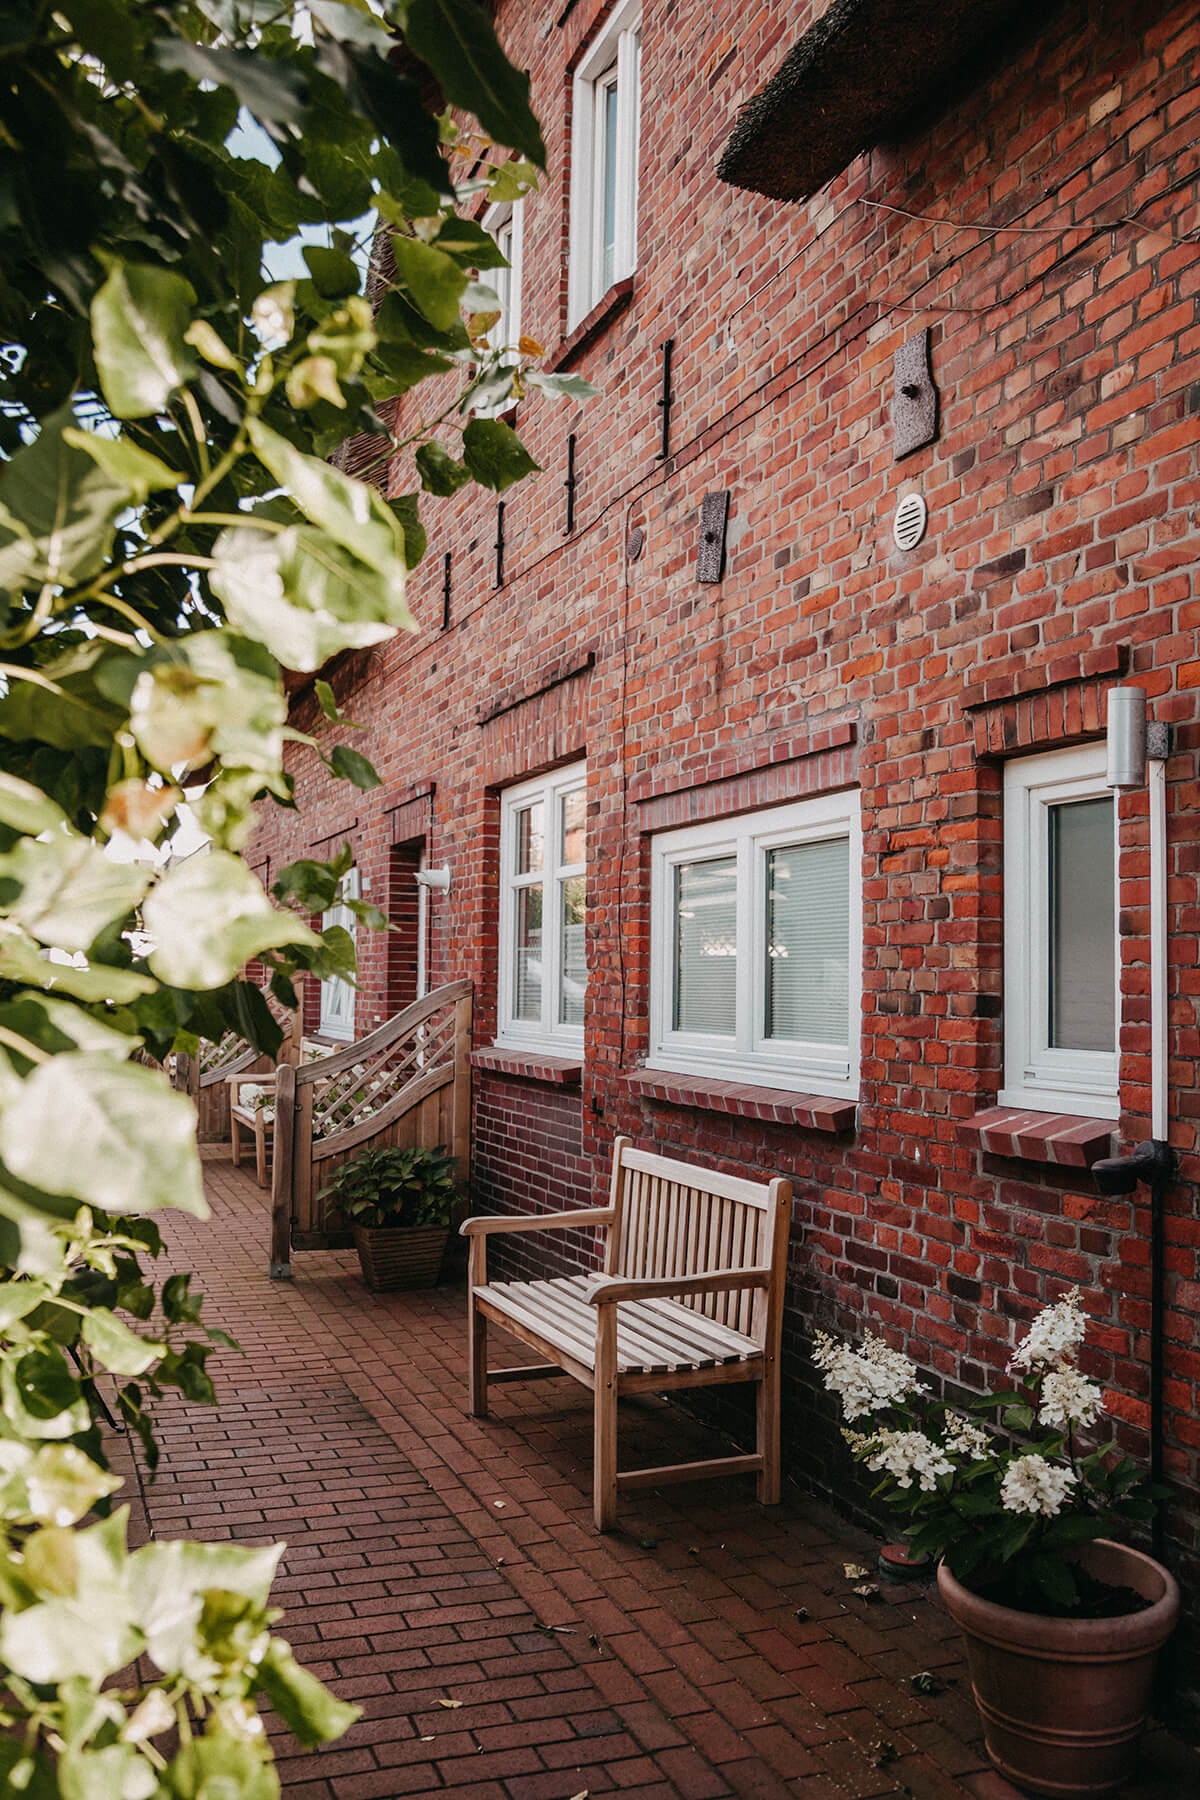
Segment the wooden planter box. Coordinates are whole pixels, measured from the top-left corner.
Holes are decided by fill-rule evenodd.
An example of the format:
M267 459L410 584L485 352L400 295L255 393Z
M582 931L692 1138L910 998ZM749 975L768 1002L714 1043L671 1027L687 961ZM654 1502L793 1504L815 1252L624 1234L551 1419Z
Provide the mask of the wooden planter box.
M448 1227L374 1228L354 1225L353 1236L365 1282L372 1291L381 1292L432 1287L437 1283L450 1232Z

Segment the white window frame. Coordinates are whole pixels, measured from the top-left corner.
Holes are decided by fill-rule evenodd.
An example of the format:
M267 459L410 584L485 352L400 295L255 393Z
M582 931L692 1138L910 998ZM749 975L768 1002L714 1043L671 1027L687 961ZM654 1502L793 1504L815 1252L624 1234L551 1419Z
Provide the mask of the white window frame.
M319 1035L343 1042L353 1042L355 1035L355 1012L356 988L342 977L336 976L320 983L320 1012ZM322 914L322 929L335 925L344 927L357 944L357 920L345 901L360 899L360 872L355 866L341 878L337 902Z
M521 302L523 247L524 199L497 204L487 210L482 221L483 228L497 241L505 228L511 226L508 280L509 300L499 319L488 335L488 341L493 351L511 350L515 355L521 331ZM481 272L480 279L489 285L494 285L495 277L504 271L488 270Z
M558 890L568 878L587 875L587 863L560 862L562 800L568 792L582 788L586 796L586 762L579 762L505 791L501 800L497 1046L562 1054L583 1053L584 1027L560 1023L561 915ZM516 970L517 893L523 888L541 884L543 891L541 1018L537 1022L513 1017ZM518 875L518 814L530 804L541 800L543 807L543 870Z
M568 299L568 330L573 329L616 283L633 273L637 263L638 149L640 117L641 0L622 0L582 59L573 77ZM603 219L602 93L614 78L617 84L615 237L611 279L604 278L602 241Z
M1050 1113L1064 1112L1104 1118L1119 1117L1119 1053L1054 1048L1049 1043L1049 965L1050 949L1048 808L1057 803L1100 798L1114 799L1114 971L1117 1029L1120 1023L1120 974L1115 797L1105 783L1106 751L1103 742L1008 761L1004 777L1004 960L1005 1084L998 1097L999 1104Z
M861 796L855 789L660 834L653 839L651 871L651 1009L650 1068L740 1081L763 1087L856 1099L859 1088L862 1000ZM849 845L848 1043L844 1051L826 1044L782 1043L764 1036L767 947L767 852L773 849L845 835ZM674 1029L675 870L680 864L731 855L737 858L737 955L736 1027L733 1039Z

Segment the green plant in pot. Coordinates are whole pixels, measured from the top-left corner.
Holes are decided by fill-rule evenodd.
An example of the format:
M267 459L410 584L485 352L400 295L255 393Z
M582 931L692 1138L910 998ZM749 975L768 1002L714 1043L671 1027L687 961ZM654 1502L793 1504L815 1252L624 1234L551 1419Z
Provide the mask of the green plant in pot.
M1163 1565L1113 1536L1151 1517L1166 1491L1149 1486L1135 1463L1111 1443L1085 1449L1077 1441L1104 1412L1104 1392L1076 1366L1087 1325L1078 1289L1037 1315L1008 1365L1016 1386L961 1408L931 1397L912 1360L869 1335L858 1350L817 1332L813 1359L842 1405L847 1442L856 1460L883 1478L874 1492L905 1516L910 1555L939 1557L938 1586L944 1604L965 1635L969 1668L990 1758L1002 1774L1028 1792L1090 1800L1115 1793L1132 1772L1149 1704L1156 1655L1176 1624L1180 1605L1178 1586Z
M455 1158L442 1146L435 1148L393 1146L366 1150L340 1167L321 1195L349 1220L365 1281L373 1291L421 1288L436 1285L449 1235L452 1208L459 1196Z

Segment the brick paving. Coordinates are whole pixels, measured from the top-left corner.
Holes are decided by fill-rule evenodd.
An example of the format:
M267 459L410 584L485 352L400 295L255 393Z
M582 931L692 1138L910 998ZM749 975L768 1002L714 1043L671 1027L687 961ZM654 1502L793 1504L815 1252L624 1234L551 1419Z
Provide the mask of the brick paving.
M808 1800L1016 1800L1015 1791L986 1767L955 1630L925 1589L887 1586L875 1602L855 1596L845 1563L871 1563L877 1545L792 1488L770 1513L758 1508L747 1480L624 1495L620 1531L601 1538L590 1527L590 1405L571 1382L513 1384L493 1391L495 1418L480 1424L464 1414L464 1293L454 1286L416 1295L371 1296L348 1253L297 1253L291 1285L266 1280L267 1197L219 1151L206 1159L212 1221L169 1220L174 1263L195 1270L207 1297L205 1319L234 1333L248 1355L219 1357L217 1410L172 1403L162 1413L163 1468L145 1495L144 1531L288 1544L275 1594L288 1613L281 1628L307 1665L364 1708L364 1718L337 1744L312 1754L278 1738L281 1777L288 1800L387 1800L406 1795L452 1794L456 1800L563 1800L621 1792L632 1800L774 1800L798 1794ZM622 1452L680 1459L701 1453L712 1437L661 1400L622 1407ZM1161 1733L1148 1745L1146 1777L1128 1800L1169 1800L1200 1788L1191 1754ZM911 1676L929 1670L939 1692L914 1692Z

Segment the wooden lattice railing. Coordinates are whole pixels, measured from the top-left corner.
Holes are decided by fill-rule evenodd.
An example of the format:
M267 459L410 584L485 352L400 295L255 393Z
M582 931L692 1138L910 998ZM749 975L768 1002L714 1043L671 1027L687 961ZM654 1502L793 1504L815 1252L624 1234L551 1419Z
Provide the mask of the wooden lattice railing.
M362 1040L320 1060L280 1066L276 1080L272 1184L272 1238L270 1274L277 1279L290 1277L290 1250L324 1247L350 1241L344 1220L328 1215L320 1193L338 1167L364 1148L417 1145L450 1148L465 1179L469 1167L471 983L462 981L445 985L409 1007Z

